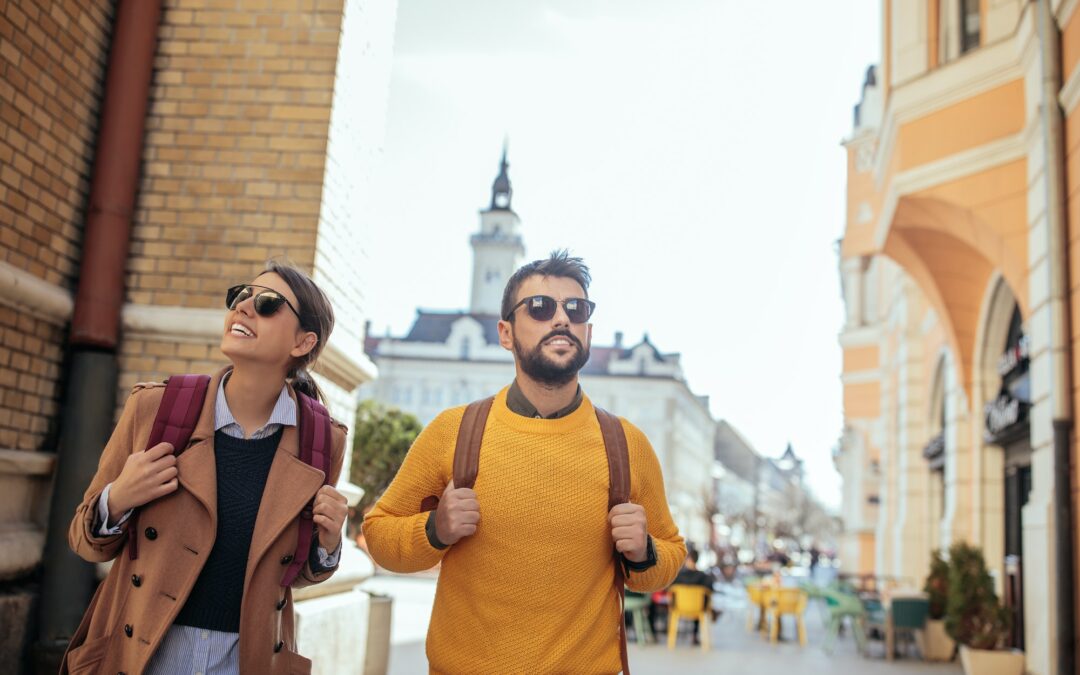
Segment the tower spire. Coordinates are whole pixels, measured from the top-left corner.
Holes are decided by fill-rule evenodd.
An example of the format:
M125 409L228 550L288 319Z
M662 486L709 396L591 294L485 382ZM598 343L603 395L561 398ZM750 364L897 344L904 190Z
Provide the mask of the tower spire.
M499 173L492 185L492 197L490 210L511 210L512 186L508 174L508 169L509 165L507 160L508 140L504 136L504 141Z

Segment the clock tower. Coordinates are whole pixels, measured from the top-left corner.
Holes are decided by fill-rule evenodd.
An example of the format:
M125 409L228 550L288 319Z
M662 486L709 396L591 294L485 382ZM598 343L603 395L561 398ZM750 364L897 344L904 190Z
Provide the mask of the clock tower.
M499 315L501 310L502 294L508 279L521 264L524 256L524 247L520 231L520 218L511 208L512 188L508 173L507 150L504 144L499 174L493 183L490 207L480 212L481 230L471 237L474 259L470 312L476 314Z

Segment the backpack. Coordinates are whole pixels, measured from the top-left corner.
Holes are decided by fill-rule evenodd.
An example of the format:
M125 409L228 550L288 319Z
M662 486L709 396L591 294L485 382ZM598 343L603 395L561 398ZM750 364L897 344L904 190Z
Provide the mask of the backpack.
M174 455L180 455L186 448L202 410L210 379L208 375L178 375L165 380L166 387L155 417L146 449L167 441L174 446ZM331 418L325 407L318 401L297 391L298 413L299 456L302 461L324 473L324 485L329 484L330 464ZM301 512L297 548L280 582L283 588L291 585L308 559L314 531L312 498ZM138 559L138 509L130 517L129 532L129 559Z
M479 455L486 422L495 397L489 397L471 403L467 406L457 434L453 466L453 481L456 488L473 488L478 473ZM616 416L598 407L593 406L601 429L608 461L609 479L608 510L619 504L629 502L630 478L628 448L624 429ZM613 585L619 600L619 609L623 610L625 599L625 574L619 553L613 549L614 566ZM619 632L620 640L620 655L623 675L629 675L625 620L620 610ZM439 498L433 495L424 499L421 505L421 511L433 510L438 507Z

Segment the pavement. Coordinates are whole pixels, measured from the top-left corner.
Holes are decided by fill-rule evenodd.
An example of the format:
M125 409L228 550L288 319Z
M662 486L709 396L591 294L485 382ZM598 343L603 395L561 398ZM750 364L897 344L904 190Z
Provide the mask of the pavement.
M711 626L711 649L706 652L684 640L673 650L668 650L666 644L629 645L629 660L633 675L713 675L726 672L751 673L755 675L836 675L840 673L858 673L862 675L963 675L959 663L932 664L922 662L913 655L890 662L883 659L884 649L881 642L871 642L871 654L867 658L858 654L850 630L841 635L831 656L819 647L824 642L825 630L820 609L813 604L806 612L808 644L804 649L795 640L771 644L756 632L747 632L745 594L741 589L731 586L714 595L714 605L724 608L722 617ZM435 590L435 579L430 577L380 576L365 581L364 589L393 596L391 650L388 675L422 675L428 672L424 641ZM790 637L795 635L794 625L788 620L783 629Z

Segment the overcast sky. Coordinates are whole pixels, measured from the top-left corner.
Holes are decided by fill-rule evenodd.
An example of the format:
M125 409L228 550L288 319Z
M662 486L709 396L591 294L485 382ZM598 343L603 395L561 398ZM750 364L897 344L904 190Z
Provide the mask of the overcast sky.
M830 456L842 427L841 353L836 340L843 316L835 249L844 227L845 155L840 143L848 133L866 67L880 58L879 3L866 0L739 2L724 0L400 0L383 164L376 178L375 226L370 235L368 277L374 285L366 306L376 334L407 332L417 309L458 309L468 307L472 260L468 238L479 226L478 211L488 205L504 136L508 138L514 209L521 217L528 261L562 246L585 258L593 272L594 344L611 344L615 330L635 344L645 332L662 352L679 352L690 389L710 396L712 413L736 426L763 455L778 456L789 441L807 461L810 485L827 504L839 505L839 483Z

